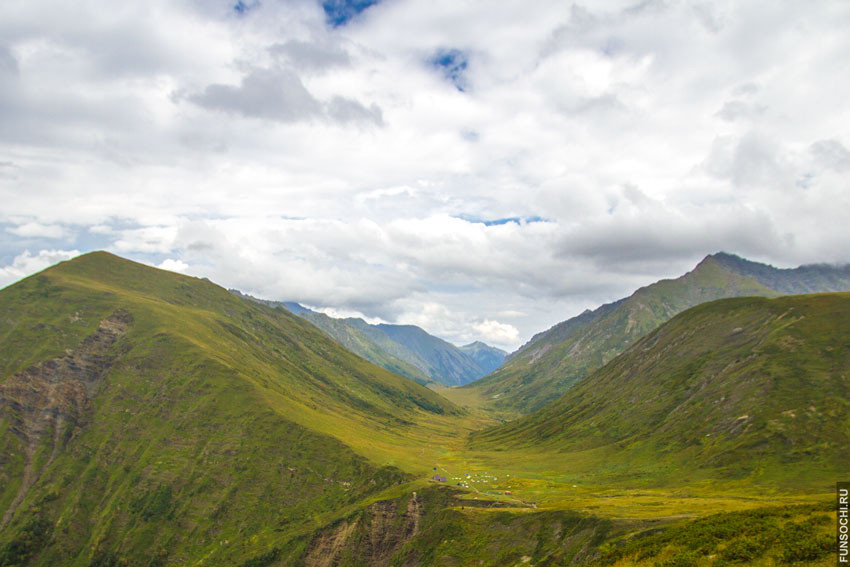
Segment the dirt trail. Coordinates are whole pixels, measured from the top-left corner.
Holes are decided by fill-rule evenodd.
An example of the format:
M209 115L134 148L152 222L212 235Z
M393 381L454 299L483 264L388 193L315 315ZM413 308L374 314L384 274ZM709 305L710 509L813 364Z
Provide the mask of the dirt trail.
M98 329L69 354L42 362L12 376L0 386L0 417L11 417L10 431L24 442L26 462L19 491L0 519L0 531L8 524L31 488L65 445L75 428L84 424L90 400L114 360L107 353L117 340L127 332L134 319L127 311L119 310L100 322ZM50 455L44 465L36 469L34 462L37 451L46 445Z

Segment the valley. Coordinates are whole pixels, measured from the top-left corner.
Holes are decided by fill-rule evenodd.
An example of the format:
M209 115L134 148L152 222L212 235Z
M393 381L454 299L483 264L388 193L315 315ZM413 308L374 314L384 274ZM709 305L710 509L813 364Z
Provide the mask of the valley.
M0 565L316 565L620 565L833 564L823 542L834 526L833 483L847 471L845 455L850 438L850 343L850 293L784 296L754 280L722 276L743 297L701 302L694 308L665 307L664 320L624 339L611 338L626 351L591 370L534 412L489 403L471 387L432 389L366 361L287 308L240 297L208 281L154 269L104 253L91 253L43 271L1 291L0 476ZM700 298L713 299L721 267L712 262L699 268ZM616 312L616 305L559 330L567 339L596 320ZM507 361L520 360L527 346Z

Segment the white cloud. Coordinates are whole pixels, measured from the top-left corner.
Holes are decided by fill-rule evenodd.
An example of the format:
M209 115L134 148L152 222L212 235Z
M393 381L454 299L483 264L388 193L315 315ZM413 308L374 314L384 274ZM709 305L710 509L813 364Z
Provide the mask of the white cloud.
M11 264L0 268L0 288L5 287L25 277L42 270L56 263L78 256L80 252L76 250L40 250L37 254L32 254L27 250L15 257Z
M848 217L850 79L841 67L850 55L850 4L837 0L804 5L769 2L641 3L617 0L589 3L497 1L486 4L400 0L379 2L346 26L330 28L317 0L263 1L239 16L228 5L189 0L61 5L49 0L0 4L0 221L6 224L1 248L7 258L21 257L27 247L108 248L124 255L181 269L267 298L294 300L394 322L411 321L460 343L490 334L505 347L571 315L627 294L634 288L688 269L706 254L725 249L782 265L821 261L850 261ZM437 53L452 53L467 64L458 78L435 64ZM484 224L508 218L544 220Z
M157 268L169 271L181 273L186 273L189 268L188 264L178 259L177 260L169 258L167 258L156 266Z
M53 224L49 225L43 224L36 222L28 222L15 227L7 228L7 232L23 237L39 237L57 239L65 237L68 234L62 226Z
M485 319L483 322L473 324L473 329L487 342L491 344L506 345L515 345L520 338L518 330L514 326L496 321Z

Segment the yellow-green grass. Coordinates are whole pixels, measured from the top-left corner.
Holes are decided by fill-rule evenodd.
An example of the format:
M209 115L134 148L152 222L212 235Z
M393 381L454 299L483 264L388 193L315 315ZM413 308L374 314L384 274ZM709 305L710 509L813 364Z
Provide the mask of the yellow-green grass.
M582 379L603 366L630 347L639 339L678 313L704 302L726 297L753 296L777 296L778 292L749 277L736 273L713 256L709 256L692 271L676 279L660 281L640 289L628 297L565 321L536 336L493 373L464 387L480 392L488 407L526 414L541 408L569 390Z
M49 274L53 285L81 295L103 294L109 306L121 306L135 314L134 335L165 334L176 337L199 350L197 356L216 361L253 385L272 408L301 425L337 437L377 464L403 465L406 470L423 472L438 454L463 442L468 432L491 423L471 415L445 416L415 408L397 419L398 409L375 395L357 375L367 374L370 381L397 389L403 394L427 397L430 391L372 365L341 349L333 350L328 339L289 313L237 300L236 305L257 316L284 319L286 324L299 324L296 335L285 337L306 361L294 359L291 352L278 352L278 357L270 357L263 345L252 345L250 334L238 340L223 340L222 314L220 305L175 304L162 300L162 288L128 290L123 280L112 284L100 277L85 277L60 271ZM387 413L381 420L366 412L354 412L347 401L328 396L328 388L312 387L317 372L329 373L319 367L321 355L331 357L349 372L338 372L330 377L343 384L343 388ZM436 405L447 412L453 411L449 404L441 404L435 395L430 395ZM108 308L88 320L89 326L107 313ZM187 285L217 287L195 279ZM61 354L63 349L40 355L44 358ZM293 366L281 368L280 357Z
M194 564L232 564L284 546L306 545L312 533L373 503L442 486L428 479L438 473L468 501L498 501L507 509L481 510L455 498L440 500L460 527L467 517L475 539L444 543L444 553L460 553L463 545L485 548L486 530L500 526L548 526L545 514L581 512L598 522L671 522L725 512L828 500L831 470L818 474L804 467L781 468L771 459L754 459L744 475L733 467L688 466L687 460L659 456L657 445L636 440L588 446L508 442L468 443L483 429L497 425L507 415L493 413L466 389L441 390L445 397L377 367L340 348L317 329L287 312L239 299L211 283L141 267L107 255L97 255L49 271L3 291L0 314L15 324L0 327L0 336L10 355L0 360L1 378L74 348L118 307L134 314L133 326L114 353L118 361L102 394L94 400L95 423L78 437L75 446L50 466L23 507L26 512L0 542L32 532L49 516L54 535L68 528L87 536L69 534L45 561L78 549L76 564L85 565L94 557L80 548L139 552L155 541L171 554L191 556ZM305 499L279 487L279 478L288 479L287 467L325 471L301 480L301 490L316 491L316 499ZM650 558L665 561L680 551L673 543ZM18 484L7 485L0 503L8 504ZM18 475L24 464L10 459L9 470ZM36 456L38 469L46 467L43 448ZM167 537L169 522L179 522L179 531ZM0 419L0 433L7 432L11 422ZM293 499L289 507L274 503Z

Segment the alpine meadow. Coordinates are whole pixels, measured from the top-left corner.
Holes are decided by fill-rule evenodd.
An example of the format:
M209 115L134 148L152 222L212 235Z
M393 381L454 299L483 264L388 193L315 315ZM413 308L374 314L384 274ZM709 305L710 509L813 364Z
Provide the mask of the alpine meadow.
M850 97L850 1L494 0L126 0L5 0L0 12L0 567L830 567L850 561Z

